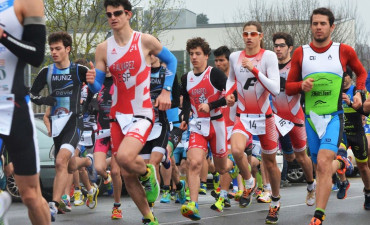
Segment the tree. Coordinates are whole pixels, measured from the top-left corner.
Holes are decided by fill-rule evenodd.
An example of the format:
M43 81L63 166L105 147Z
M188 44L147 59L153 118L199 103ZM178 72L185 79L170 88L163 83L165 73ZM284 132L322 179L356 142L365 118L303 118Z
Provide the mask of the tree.
M47 30L50 32L61 31L66 31L71 34L73 43L71 54L72 58L76 59L78 57L87 58L91 58L96 46L106 38L107 34L110 29L108 25L103 4L105 0L45 0L45 10ZM133 10L133 17L131 21L132 28L139 31L152 34L156 36L176 23L180 10L175 10L178 2L180 6L183 0L152 0L148 1L142 0L132 0ZM140 4L147 4L148 9L144 12L142 7L139 7Z
M208 24L209 19L206 14L200 13L202 14L198 14L196 19L197 25Z

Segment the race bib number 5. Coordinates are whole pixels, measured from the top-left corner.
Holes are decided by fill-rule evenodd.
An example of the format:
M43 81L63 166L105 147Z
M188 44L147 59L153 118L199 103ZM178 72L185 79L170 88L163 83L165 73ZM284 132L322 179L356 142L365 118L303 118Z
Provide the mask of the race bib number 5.
M191 133L192 132L194 132L202 135L206 137L209 136L210 128L210 118L208 117L206 118L196 118L192 119L189 123Z

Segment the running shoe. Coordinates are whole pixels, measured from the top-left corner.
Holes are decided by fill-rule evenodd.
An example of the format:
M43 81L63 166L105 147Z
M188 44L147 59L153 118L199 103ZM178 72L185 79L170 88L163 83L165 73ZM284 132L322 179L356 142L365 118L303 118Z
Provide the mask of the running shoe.
M118 207L113 207L112 209L112 213L111 218L112 220L121 219L122 219L122 212L120 208Z
M176 193L176 198L175 203L180 203L179 193ZM186 202L186 197L185 200Z
M147 164L147 169L148 173L146 177L141 177L139 178L141 181L146 193L146 197L148 202L155 202L157 199L160 193L159 184L156 176L156 172L155 167L151 164Z
M63 195L59 204L59 208L65 212L71 212L71 207L70 202L67 195Z
M11 205L12 201L12 199L9 193L4 191L0 191L0 220L3 220L5 223L6 219L5 216Z
M206 195L207 187L208 186L204 183L201 183L200 185L199 194L202 195Z
M180 204L184 204L186 202L186 198L187 194L185 191L186 187L185 181L184 180L180 180L180 181L182 185L182 187L179 191L178 189L178 194L177 192L179 201ZM189 194L190 196L190 193Z
M143 217L142 221L143 225L159 225L159 223L156 217L154 217L154 221L152 221L149 219L144 219Z
M258 197L257 198L257 202L262 203L270 203L271 201L271 191L265 191Z
M339 189L337 183L334 183L332 187L332 191L338 191Z
M292 186L291 182L290 184L288 180L281 180L280 187L281 188L288 187Z
M253 194L253 197L256 197L258 199L261 195L262 197L263 191L261 188L256 188Z
M160 203L170 203L171 199L170 191L168 190L164 190L164 191L160 200Z
M370 195L366 194L365 195L364 209L366 210L370 210Z
M322 225L322 221L319 219L315 217L314 216L311 220L310 224L308 225Z
M231 207L231 203L229 198L227 196L224 200L224 204L225 208L227 208Z
M241 196L243 195L243 190L240 190L236 192L235 197L234 196L235 201L238 201L236 202L240 201Z
M111 196L113 193L113 186L112 179L110 173L110 171L107 171L107 179L104 180L104 183L106 191L108 196Z
M58 213L58 209L56 207L54 202L49 202L49 207L51 215L51 222L55 222L56 218L56 216Z
M213 176L213 184L214 190L218 189L218 188L220 184L220 175L217 171Z
M230 154L229 153L228 157L233 163L233 167L229 172L230 175L232 179L234 179L238 176L240 171L232 155Z
M338 155L337 158L337 160L343 162L345 165L343 169L338 169L337 172L339 174L345 174L346 171L350 166L351 165L348 159L349 158L344 157L340 155Z
M82 190L75 190L74 193L74 205L76 206L80 206L84 204L84 196L81 191Z
M219 186L217 189L211 191L211 196L215 198L216 201L219 197L221 189Z
M265 220L265 223L268 224L277 224L278 222L278 213L280 208L280 204L279 202L279 206L273 207L270 206L269 208L269 212Z
M246 189L244 188L243 194L240 199L239 202L239 206L242 208L248 207L251 204L252 200L252 195L256 186L255 180L253 180L253 187L248 189Z
M315 203L316 186L314 189L310 191L308 189L307 191L306 202L307 206L313 206Z
M218 212L223 212L224 204L224 199L223 197L219 197L217 201L212 205L211 206L210 208L213 210L217 211Z
M92 181L94 184L97 180L97 174L96 170L94 166L94 158L92 154L90 153L85 156L91 160L91 165L88 167L86 167L90 181Z
M190 191L188 187L186 190L186 201L190 201Z
M337 193L337 198L340 199L345 199L347 196L347 192L350 186L350 184L348 180L345 181L340 183L339 190Z
M232 191L228 193L228 197L229 199L233 199L234 198L237 191L233 189ZM212 194L212 193L211 192L211 194Z
M194 221L202 219L201 218L199 212L199 208L197 203L193 202L189 202L188 204L184 205L182 205L181 210L182 215L185 217L190 219Z
M170 194L171 195L170 199L172 200L176 200L176 191L174 190L172 190Z
M99 189L95 187L92 187L93 191L93 193L91 194L88 193L87 196L86 206L90 208L90 209L94 209L96 207L97 203L97 198L99 193Z

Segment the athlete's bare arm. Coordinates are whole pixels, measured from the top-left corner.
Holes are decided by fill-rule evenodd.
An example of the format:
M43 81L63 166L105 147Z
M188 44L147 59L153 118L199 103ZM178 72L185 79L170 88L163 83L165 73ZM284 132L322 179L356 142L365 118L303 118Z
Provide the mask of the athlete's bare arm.
M95 56L95 68L98 69L102 71L106 71L107 61L107 41L104 41L97 46Z

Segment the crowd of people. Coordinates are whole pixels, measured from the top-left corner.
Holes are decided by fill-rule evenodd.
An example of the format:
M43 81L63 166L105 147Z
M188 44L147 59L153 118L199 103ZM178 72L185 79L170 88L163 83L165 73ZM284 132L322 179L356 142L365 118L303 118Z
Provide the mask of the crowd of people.
M310 225L323 224L327 204L333 184L338 187L337 199L345 199L350 185L345 173L351 164L347 157L346 147L351 147L364 185L364 209L370 211L370 177L367 134L370 130L364 123L370 112L370 98L366 98L365 82L367 75L353 48L345 44L333 42L331 36L335 26L333 13L327 8L316 8L309 19L313 42L296 48L292 56L294 41L291 34L280 32L274 34L272 39L265 37L261 24L255 21L246 22L241 31L245 49L233 52L224 45L213 51L215 68L208 64L212 50L205 37L190 38L185 44L193 68L181 76L177 72L177 59L156 37L133 30L130 25L132 6L128 0L104 0L104 8L113 35L97 46L94 63L81 59L72 62L70 55L73 41L69 33L61 31L48 34L47 41L53 62L40 70L29 91L23 84L25 64L40 66L44 60L46 37L43 2L39 0L1 0L2 8L0 12L0 44L5 48L0 53L3 75L0 80L0 137L14 166L14 174L23 203L27 206L32 224L49 224L57 219L57 214L64 214L83 204L93 210L98 204L99 187L95 183L99 174L108 193L113 196L112 219L122 219L121 207L122 177L127 191L142 215L142 224L159 225L159 218L154 217L155 204L170 203L171 199L180 204L179 210L183 216L192 220L200 220L199 195L207 194L207 177L210 172L213 177L213 189L210 194L216 199L210 208L221 213L223 209L231 206L231 199L235 199L241 208L249 207L255 197L260 203L270 203L265 223L274 224L279 222L280 198L280 187L286 185L276 162L277 152L281 149L287 162L296 160L303 170L307 184L306 206L316 206ZM43 119L55 146L55 175L52 199L49 203L42 197L39 181L40 164L31 103L48 106ZM3 218L11 203L8 193L0 192L0 218ZM273 51L264 48L264 40L273 42ZM39 94L46 86L49 92L48 97Z

